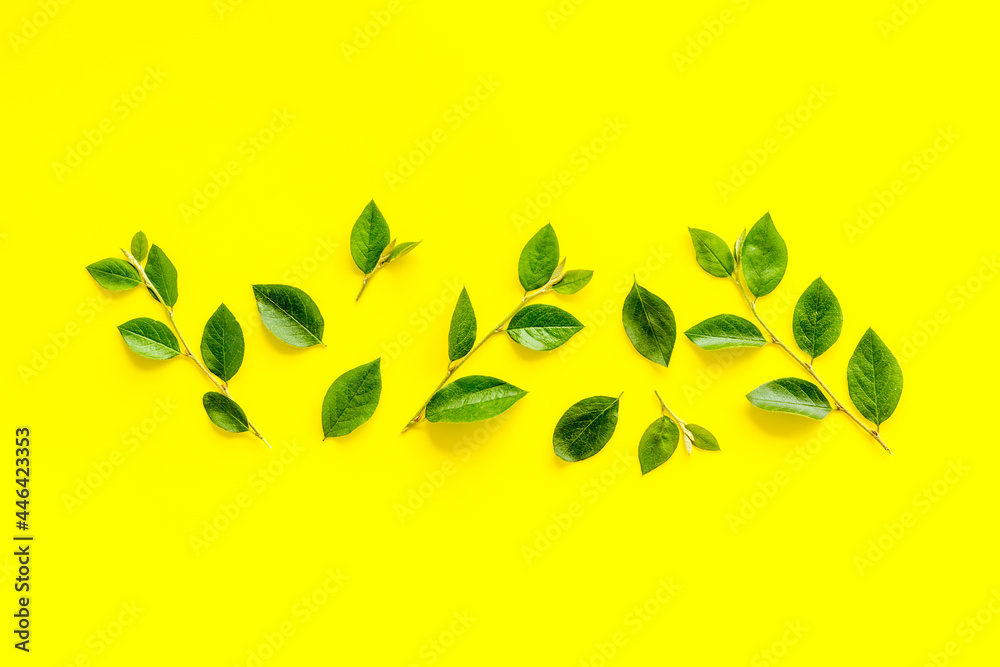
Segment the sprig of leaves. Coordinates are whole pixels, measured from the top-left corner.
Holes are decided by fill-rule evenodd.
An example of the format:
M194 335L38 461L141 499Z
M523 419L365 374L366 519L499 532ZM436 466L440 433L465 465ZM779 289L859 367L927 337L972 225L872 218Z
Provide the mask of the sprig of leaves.
M654 391L661 408L662 415L649 425L639 440L638 455L643 476L663 464L673 455L682 434L685 450L691 455L693 446L708 451L720 451L720 446L714 435L702 426L685 423L666 405L658 391Z
M382 266L401 257L414 249L421 241L397 243L395 239L391 239L390 229L383 215L372 199L366 206L352 228L350 239L351 252L354 262L364 275L361 288L355 300L360 299L369 281Z
M798 378L781 378L764 384L746 395L752 404L763 409L821 419L832 411L843 412L889 452L879 433L880 426L895 410L902 392L903 378L898 361L870 327L861 339L848 365L847 376L850 398L860 414L875 424L875 428L869 427L836 397L815 371L813 362L836 342L842 332L843 314L838 298L820 277L809 285L797 302L793 314L792 328L795 342L808 359L802 358L780 340L759 314L756 307L757 300L773 291L783 278L788 262L787 247L768 212L747 232L740 234L731 253L728 244L715 234L699 229L689 229L698 264L711 275L732 280L767 337L752 323L734 315L719 315L697 324L684 333L695 345L710 350L732 347L758 347L771 343L785 351L816 383Z
M554 349L565 343L584 327L573 315L555 306L543 304L528 305L532 299L552 291L562 294L574 294L591 280L593 272L588 270L565 271L565 258L560 260L558 238L551 224L546 224L523 247L518 263L518 275L524 294L515 308L477 342L477 318L467 290L463 288L452 315L448 339L449 364L444 378L404 428L402 433L422 421L467 423L491 418L507 410L526 394L524 390L497 378L479 375L464 377L448 384L455 372L489 339L504 331L511 340L531 350L546 351Z

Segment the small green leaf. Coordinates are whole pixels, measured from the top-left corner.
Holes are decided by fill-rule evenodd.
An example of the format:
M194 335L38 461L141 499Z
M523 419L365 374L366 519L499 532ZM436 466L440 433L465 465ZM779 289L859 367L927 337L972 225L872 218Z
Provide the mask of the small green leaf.
M736 262L738 263L741 261L742 253L742 247L746 236L747 230L744 228L734 243L733 248L733 254Z
M748 400L757 407L770 411L794 414L809 417L815 419L823 419L831 410L830 403L820 389L813 383L795 377L786 377L763 384L747 395Z
M699 229L689 228L696 255L696 261L709 274L718 277L730 277L735 269L735 262L732 254L726 242L714 233Z
M685 424L686 428L690 435L693 445L703 450L714 451L719 451L720 447L717 440L713 434L703 427L695 424Z
M390 239L390 230L384 217L373 200L368 203L352 228L350 240L352 257L360 270L366 274L371 272L377 265L382 253L389 243Z
M120 291L134 288L143 282L137 270L127 261L117 258L107 258L91 264L85 268L102 288L114 291Z
M466 289L463 287L452 315L449 332L448 343L449 357L450 361L455 361L467 355L471 350L475 343L477 332L477 322L475 313Z
M756 326L749 321L739 316L728 314L721 314L703 321L686 331L685 335L695 344L703 349L713 350L737 347L763 347L767 342Z
M209 392L203 395L203 406L213 424L226 431L233 433L245 432L249 430L248 420L242 408L233 400L224 394L216 392Z
M796 304L793 315L793 335L800 349L814 359L829 349L838 339L842 329L843 317L838 299L822 279L818 277L804 292Z
M668 366L676 338L676 325L674 315L668 304L660 298L634 282L632 289L626 297L622 313L622 321L627 335L634 347L641 355L662 366Z
M126 343L131 350L143 357L156 360L165 360L181 354L179 342L174 334L166 324L149 318L136 318L118 326L118 330Z
M534 290L542 287L550 280L559 263L559 246L556 234L551 224L547 224L538 231L527 243L520 254L518 266L519 279L522 286L526 291Z
M324 329L324 319L316 304L304 291L292 286L272 284L253 285L253 290L261 317L266 327L281 340L296 347L308 347L322 343L322 337Z
M421 241L415 242L403 242L395 245L386 262L387 263L399 258L413 250Z
M206 368L225 382L233 378L241 366L244 354L244 338L242 327L228 308L223 303L209 319L205 326L201 343L201 352Z
M563 344L583 328L583 324L566 311L552 305L534 304L527 306L516 313L507 326L506 330L510 338L524 347L538 351L552 350Z
M138 262L142 262L146 257L148 250L148 243L146 235L141 230L132 237L130 251L132 255Z
M748 289L754 296L759 297L769 294L778 286L786 270L788 258L785 242L777 231L768 212L747 233L741 249L741 268Z
M580 401L569 408L558 421L553 436L553 448L557 456L566 461L573 462L586 459L598 453L607 443L613 435L617 425L619 401L620 397L594 396Z
M339 437L349 434L370 419L378 406L382 385L380 367L380 357L372 362L360 366L344 373L333 382L326 394L322 406L322 426L325 437Z
M169 307L173 307L176 303L178 298L177 272L173 264L159 246L154 244L150 249L145 267L145 271L150 281L154 286L161 297L164 304Z
M902 392L903 384L903 377L900 365L890 350L870 327L865 333L855 350L848 364L847 372L849 393L852 401L862 415L879 426L890 417L896 408Z
M594 272L591 270L574 269L566 272L563 278L553 286L555 292L565 295L571 295L583 289L591 280Z
M673 455L679 441L679 431L677 425L666 416L662 416L649 425L641 437L639 442L638 455L643 476L663 464Z
M426 419L431 422L466 423L480 421L494 417L509 409L528 392L494 377L475 375L461 378L437 391L428 403L425 413Z

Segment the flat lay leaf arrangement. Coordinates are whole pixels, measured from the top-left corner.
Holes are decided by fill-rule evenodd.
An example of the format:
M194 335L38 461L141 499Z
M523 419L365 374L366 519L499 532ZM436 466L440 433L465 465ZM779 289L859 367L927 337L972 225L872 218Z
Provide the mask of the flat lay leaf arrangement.
M363 273L362 285L356 299L360 299L369 281L382 266L410 253L421 241L397 243L395 239L390 240L390 229L383 215L372 199L366 206L352 228L350 239L351 254L356 265Z
M707 351L735 347L761 347L768 344L777 345L803 369L815 382L793 377L782 378L763 384L746 396L753 405L766 410L822 419L832 411L844 413L890 453L878 430L893 413L902 394L903 378L899 362L871 327L866 331L854 351L847 368L848 391L852 402L862 416L875 424L874 428L867 425L838 399L815 371L814 361L836 342L842 330L843 314L837 297L821 278L817 278L803 293L794 307L792 326L795 343L808 359L801 357L778 338L757 311L757 300L773 291L781 281L788 263L787 249L768 212L748 231L740 235L731 251L729 245L713 232L689 228L697 263L710 275L732 280L766 336L751 322L735 315L718 315L696 325L684 333L695 344Z

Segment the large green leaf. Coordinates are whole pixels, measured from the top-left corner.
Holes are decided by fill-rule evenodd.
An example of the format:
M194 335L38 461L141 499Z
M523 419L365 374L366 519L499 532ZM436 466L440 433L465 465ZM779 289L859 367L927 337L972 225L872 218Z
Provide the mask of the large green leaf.
M143 357L156 360L165 360L181 354L180 344L171 329L165 324L149 318L136 318L118 326L118 330L126 343L131 350Z
M591 280L594 272L590 270L575 269L566 272L563 277L553 287L555 292L565 295L571 295L583 289Z
M132 237L130 249L132 255L138 262L142 262L146 257L148 250L148 243L146 235L141 230Z
M643 476L663 464L673 455L679 441L679 430L676 424L666 416L661 416L648 427L642 435L639 442L638 455Z
M838 339L842 329L843 317L838 299L822 279L818 277L804 292L796 304L793 315L793 335L800 349L814 359L829 349Z
M812 383L798 378L786 377L763 384L747 395L748 400L757 407L770 411L794 414L809 417L815 419L823 419L831 410L831 405L819 387Z
M461 378L437 391L428 403L425 412L426 419L431 422L467 423L479 421L495 417L508 409L524 396L527 392L502 380L487 376L475 375Z
M748 289L756 298L770 293L778 286L786 270L788 258L786 244L776 229L768 212L747 233L740 250L742 272Z
M228 308L223 303L209 319L205 326L201 343L201 352L206 368L227 383L238 371L242 364L244 353L244 338L242 327Z
M272 284L253 285L253 290L262 321L269 330L282 341L297 347L306 347L321 344L324 327L324 319L314 301L302 290L292 286Z
M557 307L543 304L534 304L527 306L516 313L507 326L506 330L510 338L522 346L538 351L552 350L567 342L570 338L582 329L584 325L571 314Z
M448 342L449 360L455 361L467 355L474 346L477 333L477 322L475 313L466 289L463 287L452 315L449 332Z
M711 232L699 229L689 228L696 255L696 260L703 269L710 274L717 277L730 277L735 269L735 261L728 245L723 239Z
M620 397L594 396L580 401L569 408L558 421L553 436L553 448L558 457L571 462L583 460L596 454L604 447L613 435L617 425L619 401Z
M663 366L668 366L676 338L676 325L674 315L668 304L660 298L634 282L632 289L626 297L622 313L622 321L627 335L636 350L645 357Z
M350 240L352 257L360 270L366 274L371 272L377 265L382 253L390 242L390 231L387 223L373 199L366 206L352 228Z
M233 400L224 394L216 392L209 392L203 395L203 406L211 421L218 427L232 433L241 433L249 430L248 420L242 408Z
M556 234L551 224L547 224L536 233L523 248L519 258L518 269L520 283L526 291L534 290L542 287L549 281L558 265L559 259L559 246Z
M177 272L173 264L159 246L154 244L150 249L145 267L146 274L160 296L165 305L172 307L176 304L178 297Z
M105 289L116 291L131 289L139 285L143 282L137 270L127 261L117 258L107 258L91 264L85 268L98 284Z
M370 419L378 406L382 385L380 367L380 358L348 371L337 378L329 388L323 401L321 417L324 437L340 437L350 433Z
M865 333L855 350L848 364L847 372L849 393L853 403L865 417L879 426L890 417L896 408L902 392L903 378L901 367L892 353L876 333L870 327Z
M703 321L687 330L685 334L695 345L707 350L713 350L736 347L763 347L767 342L757 327L749 321L739 316L728 314L721 314Z

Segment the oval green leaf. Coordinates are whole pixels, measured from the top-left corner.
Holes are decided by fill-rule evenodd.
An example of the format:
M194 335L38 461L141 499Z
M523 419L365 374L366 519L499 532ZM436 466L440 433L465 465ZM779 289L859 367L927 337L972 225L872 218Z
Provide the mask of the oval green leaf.
M493 377L477 375L461 378L437 391L428 403L425 413L426 419L431 422L462 423L476 422L494 417L504 412L524 396L527 392L515 386Z
M134 352L148 359L161 360L169 359L181 353L180 345L175 335L167 325L158 321L148 318L136 318L118 326L119 332L130 349Z
M745 227L733 245L733 253L735 261L738 263L740 262L742 255L742 246L746 236L747 231Z
M455 361L467 355L474 346L477 333L477 322L475 313L466 289L463 287L452 315L449 332L448 343L449 357L450 361Z
M563 344L583 328L583 324L571 314L557 307L543 304L534 304L525 307L515 314L507 326L506 330L510 338L524 347L538 351L552 350Z
M795 377L788 377L771 381L760 386L747 395L747 399L754 405L764 410L794 414L809 417L815 419L822 419L832 410L829 402L818 386L810 382Z
M242 327L228 308L223 303L209 319L205 326L201 343L201 352L206 368L227 383L235 375L241 366L244 355L244 338Z
M788 258L785 242L776 229L769 213L766 213L750 230L746 235L740 250L742 272L748 289L756 298L770 293L778 286L786 270Z
M176 303L178 298L177 273L175 267L161 248L154 244L149 250L148 257L145 267L146 274L160 296L164 304L169 307L173 307Z
M618 418L619 397L595 396L581 400L569 408L558 421L553 436L553 448L557 456L566 461L573 462L586 459L598 453L607 443L615 432Z
M421 241L415 242L403 242L395 245L389 255L389 257L385 262L389 262L399 258L411 252L415 247L421 243Z
M692 444L700 449L710 451L719 451L720 447L717 440L713 434L703 427L695 424L686 424L685 426L691 440Z
M377 265L382 253L390 242L390 230L384 217L372 199L366 206L353 226L350 239L352 256L359 269L366 274L371 272Z
M648 427L640 438L638 454L643 476L663 464L673 455L679 441L679 430L676 424L666 416L661 416Z
M522 286L526 291L534 290L542 287L550 280L559 263L559 246L556 234L551 224L547 224L536 233L523 248L519 258L518 269L519 279Z
M553 286L555 292L565 295L571 295L581 290L591 281L594 272L591 270L574 269L566 272L563 278Z
M739 316L728 314L721 314L705 320L686 331L685 336L695 344L703 349L713 350L737 347L763 347L767 342L757 327L749 321Z
M253 285L253 290L261 318L266 327L282 341L297 347L308 347L322 343L322 337L324 329L324 319L314 301L304 292L296 287L274 284Z
M889 418L896 408L902 392L903 378L901 367L892 353L876 333L870 327L863 336L849 361L847 371L849 393L852 401L861 414L878 426Z
M380 357L372 362L360 366L344 373L335 380L326 393L322 406L321 418L324 437L339 437L349 434L369 420L378 406L382 385L380 367Z
M709 274L718 277L730 277L735 269L735 261L728 245L723 239L711 232L699 229L689 228L698 264Z
M137 270L127 261L117 258L107 258L91 264L85 268L102 288L114 291L120 291L134 288L143 282Z
M674 315L668 304L654 294L634 282L632 289L626 297L622 313L622 321L627 335L636 350L647 359L666 367L669 363L676 337L676 325Z
M146 257L148 250L148 243L146 235L142 231L138 231L133 237L131 241L130 251L132 255L137 261L142 262Z
M224 394L216 392L209 392L203 395L203 406L210 419L217 427L232 433L241 433L249 430L248 420L242 408L233 400Z
M838 299L822 279L818 277L803 293L796 304L793 315L793 335L800 349L814 359L829 349L838 339L842 329L843 315Z

